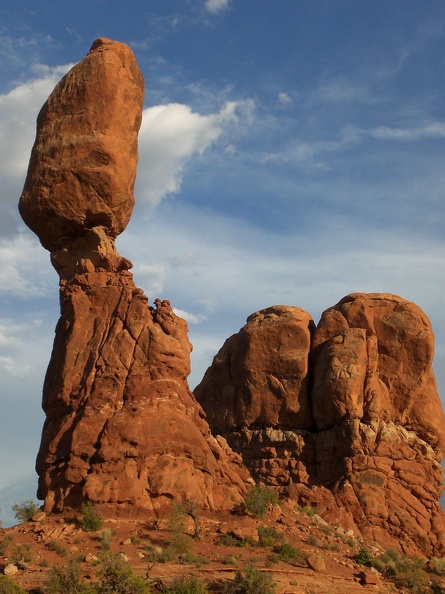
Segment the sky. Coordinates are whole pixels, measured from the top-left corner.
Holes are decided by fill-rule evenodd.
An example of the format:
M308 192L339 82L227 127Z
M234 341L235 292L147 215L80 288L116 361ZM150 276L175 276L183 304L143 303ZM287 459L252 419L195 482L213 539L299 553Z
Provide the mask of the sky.
M436 335L435 371L440 395L445 398L444 218L445 180L445 3L441 0L184 0L87 0L68 1L2 0L0 12L0 504L3 526L15 524L10 505L24 499L35 499L37 480L34 468L44 417L41 408L41 391L59 313L57 276L35 235L21 223L17 208L34 139L36 115L57 82L69 68L85 56L95 38L102 36L130 44L146 83L134 217L117 242L119 253L132 261L135 282L151 299L169 299L177 313L189 321L189 337L193 344L191 389L198 383L225 339L240 329L251 313L276 304L296 305L308 311L317 323L323 311L351 292L392 292L417 303L430 318Z

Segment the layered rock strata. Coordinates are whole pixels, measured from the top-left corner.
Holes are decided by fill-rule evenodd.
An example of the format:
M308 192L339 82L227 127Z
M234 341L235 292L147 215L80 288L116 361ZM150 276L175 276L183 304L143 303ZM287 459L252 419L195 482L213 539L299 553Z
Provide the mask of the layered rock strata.
M443 554L445 550L445 516L438 502L442 491L443 470L440 465L445 449L445 422L432 368L434 337L429 320L415 304L391 294L352 294L324 312L316 329L309 314L296 307L275 306L253 314L239 333L228 339L194 393L206 411L212 430L222 434L243 459L255 478L304 503L315 504L325 516L385 545L411 552Z
M78 507L82 501L128 504L156 510L174 500L192 499L201 506L229 508L241 500L249 475L223 438L213 438L201 408L187 386L191 351L186 322L175 315L168 301L155 300L154 308L133 281L130 262L117 253L113 240L127 226L134 204L133 191L137 160L137 137L142 113L144 82L131 50L126 45L105 39L96 39L88 55L59 82L38 116L37 135L20 204L21 215L51 254L51 260L59 275L61 312L43 391L43 406L46 416L37 463L39 491L47 512Z

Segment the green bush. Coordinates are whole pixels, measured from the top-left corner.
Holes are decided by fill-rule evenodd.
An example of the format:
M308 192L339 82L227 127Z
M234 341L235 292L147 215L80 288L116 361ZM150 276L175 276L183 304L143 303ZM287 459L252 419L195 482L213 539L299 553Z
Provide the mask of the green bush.
M14 537L10 534L6 534L4 538L0 543L0 556L5 556L10 545Z
M13 505L12 508L16 519L21 523L27 522L31 520L34 515L38 512L40 508L38 504L31 500L25 500Z
M273 550L276 555L277 555L279 560L287 562L305 563L307 556L304 552L288 543L282 543L282 544L275 546Z
M180 505L176 505L170 513L168 514L166 519L167 527L171 534L170 538L169 547L168 547L173 555L184 555L191 552L192 540L188 534L185 534L185 530L186 516Z
M164 590L164 594L206 594L207 590L205 586L194 576L180 576L173 581L170 587Z
M319 541L317 537L315 535L311 534L308 537L307 542L309 545L314 546L319 546Z
M231 546L243 548L250 544L254 544L252 540L248 538L244 538L240 539L234 536L232 532L228 532L228 533L221 536L219 540L219 544L226 546Z
M135 575L132 567L118 554L106 553L100 557L99 564L100 568L98 574L99 580L99 585L97 588L97 594L145 594L149 591L147 585L144 579Z
M362 547L361 546L358 552L355 557L355 561L360 565L364 565L369 566L373 558L371 554L366 548Z
M64 566L55 567L50 570L47 585L47 594L96 594L96 590L84 581L82 577L80 568L78 564L75 560L71 560Z
M267 512L270 506L278 503L278 498L275 492L271 488L261 485L257 485L247 492L244 502L244 507L254 518L262 518Z
M430 585L430 589L432 594L444 594L444 591L440 584L440 583L435 580L434 579Z
M104 520L99 511L97 507L91 502L83 503L82 502L81 509L82 518L81 523L81 528L88 532L95 532L101 529L103 525Z
M298 504L296 504L295 507L295 509L311 517L314 515L315 515L316 511L314 507L307 505L302 506Z
M10 562L16 565L21 565L26 564L32 561L33 555L32 549L30 544L23 544L19 545L14 546L10 556Z
M0 575L0 594L26 594L26 591L12 581L11 579L4 575Z
M47 548L55 552L62 557L65 557L67 553L66 548L57 541L56 540L52 540L46 544Z
M445 560L444 558L432 557L430 563L431 571L438 575L443 576L445 575Z
M248 566L243 572L238 570L233 581L226 584L225 589L224 588L225 594L273 594L275 585L271 574L259 571L255 566Z
M284 534L278 531L274 527L260 526L257 528L259 539L259 545L265 547L271 547L283 541L284 539Z
M225 565L237 565L238 563L238 557L234 555L228 555L224 557L220 559L219 558L219 562Z
M101 548L104 550L110 550L111 548L112 539L115 534L115 532L108 528L103 529L100 534Z
M428 585L427 577L424 571L425 565L425 561L417 557L410 559L404 556L400 556L398 561L394 563L395 567L391 570L391 579L398 588L406 588L410 590L415 594L422 594L427 591Z

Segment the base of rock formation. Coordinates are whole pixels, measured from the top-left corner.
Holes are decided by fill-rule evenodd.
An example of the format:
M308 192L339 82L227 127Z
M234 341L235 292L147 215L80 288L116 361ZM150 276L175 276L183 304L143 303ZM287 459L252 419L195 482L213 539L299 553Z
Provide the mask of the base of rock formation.
M46 414L37 466L39 477L39 497L45 501L45 510L59 510L68 507L78 507L82 501L128 503L147 508L157 508L170 504L171 500L192 499L205 508L230 507L241 500L248 474L241 466L240 457L230 451L224 439L212 437L201 408L187 387L191 346L188 340L186 322L175 315L168 301L157 300L154 307L148 306L148 298L136 287L129 270L109 271L104 253L101 270L94 266L100 258L97 250L93 253L83 252L83 272L77 268L75 276L61 282L60 295L62 314L57 327L52 357L45 380L43 406ZM69 276L60 256L56 261L62 278ZM108 245L109 262L115 263L118 257ZM71 273L72 258L66 264ZM126 259L124 269L131 264Z

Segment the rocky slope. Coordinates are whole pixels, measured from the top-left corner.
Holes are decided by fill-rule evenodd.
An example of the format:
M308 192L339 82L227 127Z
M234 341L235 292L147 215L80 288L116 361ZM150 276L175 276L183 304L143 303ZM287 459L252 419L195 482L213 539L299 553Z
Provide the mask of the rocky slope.
M137 135L141 120L144 83L131 50L126 45L105 39L96 39L88 55L61 80L43 107L37 121L37 135L20 204L21 215L51 254L51 260L59 275L61 312L43 392L43 406L46 416L37 463L39 478L39 498L44 500L47 512L77 507L85 500L134 505L156 511L176 499L193 499L202 506L229 508L241 500L249 474L222 438L213 438L201 409L187 386L191 351L186 322L175 315L168 301L155 301L154 308L133 281L130 262L117 253L113 240L128 224L134 203L133 192L137 160Z
M310 315L296 307L275 306L251 315L240 332L227 340L194 393L206 412L212 430L223 435L235 451L239 452L255 479L272 486L302 502L316 504L326 518L337 518L346 526L381 543L413 553L421 551L428 554L445 552L445 515L438 502L442 491L443 470L440 465L444 453L445 421L432 370L434 337L428 318L415 304L391 294L352 294L326 310L316 328Z
M423 566L418 562L409 562L392 552L354 537L352 533L325 521L309 508L305 512L294 508L293 502L288 501L272 507L265 517L258 519L245 515L205 511L199 513L200 538L189 538L194 532L194 522L184 522L184 533L168 521L168 515L163 515L156 521L149 521L139 514L105 516L105 521L101 530L93 532L82 529L81 514L66 516L37 514L36 520L0 532L0 572L6 572L12 581L22 586L26 592L41 593L46 591L52 567L65 572L71 559L76 562L83 580L94 586L100 581L101 558L112 551L124 565L131 566L136 574L146 579L152 593L175 584L175 580L194 577L211 592L236 592L233 581L238 570L243 574L252 565L275 584L275 594L355 594L359 593L400 594L412 592L423 593L440 592L439 587L445 588L445 579L436 572L444 567L437 560ZM16 563L21 550L26 552L28 561ZM357 562L371 560L376 569ZM261 584L257 582L256 591L262 591ZM180 534L181 552L177 547ZM435 591L428 585L435 584Z

